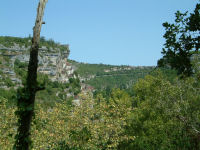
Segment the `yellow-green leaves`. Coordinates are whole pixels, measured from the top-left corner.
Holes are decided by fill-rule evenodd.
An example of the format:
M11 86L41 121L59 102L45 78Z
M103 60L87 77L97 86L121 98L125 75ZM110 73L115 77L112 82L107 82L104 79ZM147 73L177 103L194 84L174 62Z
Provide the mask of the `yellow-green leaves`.
M12 149L12 147L14 143L14 137L16 133L17 128L16 127L17 120L14 113L16 109L16 108L6 106L7 104L7 99L0 97L0 149Z

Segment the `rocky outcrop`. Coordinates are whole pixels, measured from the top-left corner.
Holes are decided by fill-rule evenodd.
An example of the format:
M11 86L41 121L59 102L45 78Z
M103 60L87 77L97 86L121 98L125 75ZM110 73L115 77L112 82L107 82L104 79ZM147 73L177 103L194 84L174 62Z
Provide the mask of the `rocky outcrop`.
M62 49L55 47L57 48L50 47L49 49L45 46L41 46L40 50L39 51L39 63L38 72L40 73L47 74L52 81L64 82L68 82L69 77L73 77L74 72L75 68L67 61L69 54L69 45L66 45L62 47ZM3 57L7 57L9 58L10 66L7 67L9 68L4 68L5 70L7 69L7 72L5 72L11 79L15 84L17 82L20 83L22 82L14 75L11 76L10 73L14 73L14 62L17 60L24 63L28 63L29 61L29 51L30 47L20 46L17 44L13 44L13 46L9 47L7 47L2 44L0 44L0 50L1 54Z

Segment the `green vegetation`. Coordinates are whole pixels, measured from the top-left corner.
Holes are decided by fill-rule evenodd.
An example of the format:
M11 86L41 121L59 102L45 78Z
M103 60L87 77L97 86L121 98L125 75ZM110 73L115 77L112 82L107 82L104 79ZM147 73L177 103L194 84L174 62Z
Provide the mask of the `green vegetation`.
M107 74L108 75L104 74L95 76L94 78L89 80L84 83L86 83L95 87L95 89L105 89L106 87L117 88L125 89L129 87L134 83L140 78L142 78L152 70L151 68L147 68L145 69L134 69L131 71L124 71L123 73L119 73L122 71Z
M111 149L130 149L134 150L159 149L177 149L188 150L186 149L197 150L200 148L199 140L200 118L200 111L199 107L200 103L200 80L198 77L199 73L194 76L183 80L177 78L170 82L167 78L167 76L159 71L155 71L152 75L147 75L144 79L140 79L131 91L135 93L131 97L127 92L118 89L112 90L108 99L103 98L100 93L95 99L86 95L82 95L81 98L82 102L80 106L71 107L66 100L55 104L54 107L49 107L45 109L37 100L36 112L36 116L31 133L32 133L33 147L36 149L40 148L45 149ZM9 149L9 146L13 144L13 140L12 135L15 134L14 129L15 128L14 117L13 107L6 107L6 99L1 99L0 107L2 112L6 109L7 114L1 114L6 120L1 122L0 126L5 136L0 136L1 140L0 146ZM10 130L4 130L8 128ZM11 138L6 138L8 136Z
M29 39L30 41L31 39L31 37L27 38L20 38L16 37L4 36L0 36L0 43L6 47L9 47L14 46L14 43L21 45L19 46L26 45L26 48L29 44L30 45Z
M127 145L129 144L128 149L139 149L143 150L148 149L181 149L185 150L190 149L199 149L200 145L198 141L199 136L200 110L198 107L200 103L199 79L193 78L189 78L185 80L180 80L176 79L173 84L168 81L162 74L159 73L155 76L146 76L145 79L140 80L134 87L134 92L136 93L134 99L134 110L131 118L131 126L127 130L130 134L136 136L136 139L131 143L123 143Z
M52 82L53 81L49 80L48 76L40 73L38 73L38 85L45 86L45 89L41 91L39 91L36 95L36 101L38 102L45 107L52 107L54 106L56 102L66 101L71 100L71 97L67 97L66 95L67 93L71 93L73 97L73 95L77 95L81 92L80 89L80 82L78 77L69 79L69 83L60 83L56 81ZM6 76L0 70L0 74L2 77L2 79L0 79L0 82L3 82L5 86L6 86L11 89L7 90L3 89L5 88L0 88L0 96L7 99L11 104L16 104L16 89L13 88L16 87L16 83L15 85L11 80L10 77ZM27 74L28 64L20 61L16 59L16 61L14 63L14 70L16 74L16 77L22 80L22 85L24 85Z
M129 87L134 83L140 78L142 78L146 75L153 71L154 67L138 67L122 66L118 66L99 64L90 64L80 63L70 60L68 61L78 69L76 70L80 77L84 79L86 84L88 84L99 90L106 89L107 87L112 88L119 88L124 89Z
M16 37L4 36L0 36L0 44L1 44L6 47L8 48L18 45L22 48L23 45L25 48L29 48L27 47L31 46L32 38L29 34L29 37L24 38ZM52 39L45 39L45 37L41 37L40 47L44 46L45 47L46 47L48 51L52 51L53 49L58 48L62 51L66 51L66 48L69 53L69 46L67 45L61 45L61 44L56 42ZM5 50L4 52L6 52Z
M69 83L67 84L67 88L69 88L69 92L72 93L73 91L74 95L78 95L81 91L81 87L79 78L77 77L75 78L69 78Z
M165 47L162 52L163 56L158 62L158 66L167 66L177 70L178 74L182 74L185 76L190 76L192 73L191 55L195 53L199 54L198 53L200 46L199 47L200 40L199 36L200 28L200 4L197 4L195 9L193 13L191 13L188 17L188 13L182 13L178 11L177 10L175 22L176 23L170 24L167 22L162 24L165 28L166 32L163 37L166 39L166 43L164 45Z
M38 74L37 83L38 87L45 87L45 89L37 93L36 98L36 111L31 128L31 135L33 149L62 150L108 150L112 149L117 150L200 150L200 75L199 62L198 58L192 62L188 57L193 53L198 54L199 44L198 38L188 38L186 32L196 32L200 27L197 20L199 16L199 11L200 5L198 4L194 12L185 21L186 14L176 13L176 24L164 24L167 30L165 35L166 41L163 58L159 62L159 68L151 67L139 67L133 68L129 66L115 66L99 64L85 64L69 60L70 63L77 68L77 72L74 78L69 78L69 83L52 82L47 75L42 74ZM16 135L17 121L15 114L17 107L16 105L17 93L11 80L0 71L1 78L0 82L4 81L10 90L0 89L0 149L12 149L15 142L14 136ZM14 69L18 78L25 79L27 70L27 64L16 60L14 64ZM81 91L81 79L85 84L89 84L96 88L95 93ZM0 56L0 67L3 68L10 60ZM73 96L67 97L69 93L78 97L75 104ZM46 42L45 38L42 37L41 41ZM53 45L53 41L49 41L49 45ZM6 59L9 60L4 64Z

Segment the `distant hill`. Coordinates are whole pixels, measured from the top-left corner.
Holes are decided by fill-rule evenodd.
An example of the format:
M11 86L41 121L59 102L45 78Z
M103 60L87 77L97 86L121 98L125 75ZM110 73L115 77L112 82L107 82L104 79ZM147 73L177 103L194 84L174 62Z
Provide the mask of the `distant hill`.
M111 88L128 88L134 84L139 78L143 78L144 76L148 74L156 68L153 66L136 66L138 67L132 66L126 66L124 65L120 66L112 65L100 64L96 64L80 63L73 60L68 60L76 69L76 71L80 77L80 81L90 85L94 87L96 89L104 89L108 87Z

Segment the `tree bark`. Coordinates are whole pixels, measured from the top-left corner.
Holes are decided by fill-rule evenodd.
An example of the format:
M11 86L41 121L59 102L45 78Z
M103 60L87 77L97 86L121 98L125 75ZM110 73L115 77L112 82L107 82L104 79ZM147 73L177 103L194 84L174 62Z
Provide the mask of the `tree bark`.
M26 85L20 90L18 90L18 101L17 103L18 109L16 113L18 116L18 129L15 142L14 149L19 150L29 150L31 146L30 132L31 122L34 115L34 109L35 97L37 90L38 92L37 78L38 58L39 43L40 39L40 34L42 23L42 19L44 14L44 10L47 2L49 0L40 0L37 11L37 16L34 28L33 29L33 36L31 49L30 54L30 58L28 68L28 72L26 81Z

